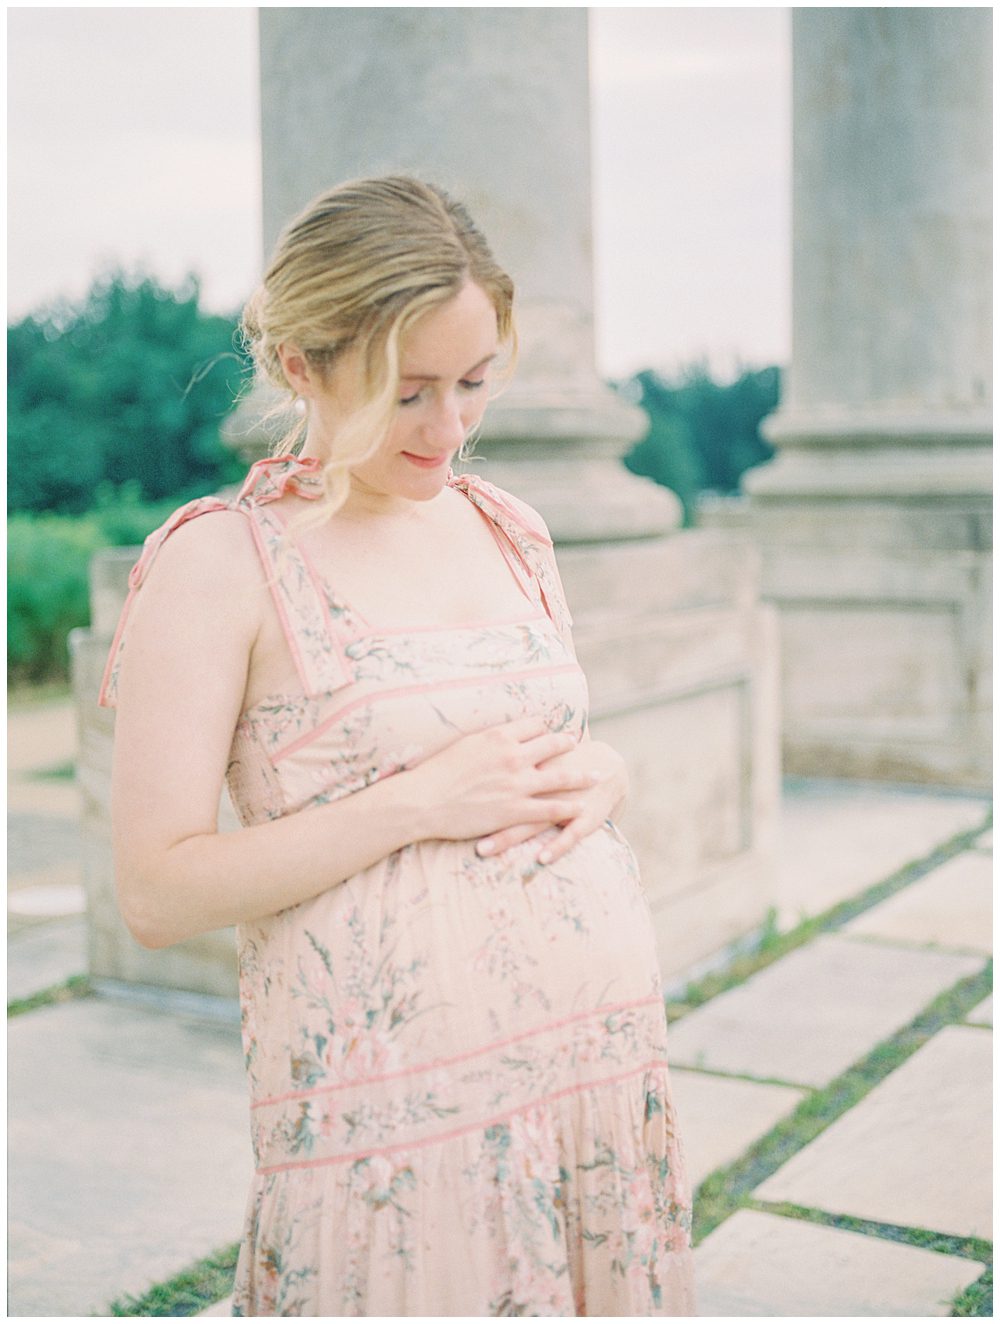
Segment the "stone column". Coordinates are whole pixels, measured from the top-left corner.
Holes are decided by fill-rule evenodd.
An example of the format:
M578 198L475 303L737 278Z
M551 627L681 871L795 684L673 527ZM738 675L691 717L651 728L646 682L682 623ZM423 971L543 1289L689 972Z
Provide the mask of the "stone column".
M793 353L782 406L764 428L780 449L775 461L747 475L748 521L764 554L763 592L781 607L786 767L795 772L983 784L989 780L989 644L990 490L991 14L980 8L800 8L793 11Z
M624 470L618 458L646 430L645 416L602 384L594 366L587 9L265 7L260 12L264 247L269 252L283 224L324 187L354 177L400 172L435 181L466 203L515 281L521 349L516 379L488 412L476 469L540 507L559 541L644 537L665 532L677 525L680 510L671 493Z

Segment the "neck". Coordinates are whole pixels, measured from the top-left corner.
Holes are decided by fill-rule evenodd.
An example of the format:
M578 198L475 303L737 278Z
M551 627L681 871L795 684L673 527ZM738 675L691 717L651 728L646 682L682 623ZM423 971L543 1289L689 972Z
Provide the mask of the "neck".
M423 507L428 503L411 500L402 496L384 493L372 488L351 473L350 480L350 490L346 501L340 509L340 513L352 518L380 517L394 520L405 520L422 517Z

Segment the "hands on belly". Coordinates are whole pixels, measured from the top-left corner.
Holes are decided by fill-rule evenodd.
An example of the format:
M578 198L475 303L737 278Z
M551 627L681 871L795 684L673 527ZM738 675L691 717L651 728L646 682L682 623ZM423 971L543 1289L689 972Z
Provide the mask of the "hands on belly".
M556 824L561 830L555 838L539 842L537 859L544 865L566 853L576 842L602 824L624 796L624 763L609 747L565 733L550 732L543 716L517 719L467 735L402 774L414 799L419 838L470 840L480 838L476 850L484 856L528 840Z
M542 766L550 770L565 771L568 777L580 772L586 779L586 787L574 796L577 812L558 822L559 832L554 838L547 835L548 823L540 829L537 823L529 822L513 825L479 840L475 849L482 856L497 854L535 837L547 836L539 845L535 858L540 865L550 864L562 857L580 841L601 826L621 806L627 792L627 776L622 758L607 744L587 740L577 744L567 752L552 756Z

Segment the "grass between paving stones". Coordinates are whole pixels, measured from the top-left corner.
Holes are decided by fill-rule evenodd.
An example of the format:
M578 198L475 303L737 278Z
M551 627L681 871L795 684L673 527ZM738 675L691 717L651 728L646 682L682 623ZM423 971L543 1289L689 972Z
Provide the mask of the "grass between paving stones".
M59 1004L94 995L94 990L88 975L73 976L58 984L51 986L25 998L11 1000L7 1004L7 1015L9 1019L40 1008Z
M959 1317L993 1317L992 1266L992 1262L983 1275L955 1298L952 1304L951 1315Z
M167 1281L156 1285L139 1297L123 1296L112 1303L105 1313L113 1317L130 1316L188 1317L196 1315L232 1293L239 1243L235 1243L212 1253Z
M979 1315L992 1313L992 1248L989 1242L973 1238L950 1237L922 1229L891 1226L807 1209L788 1204L775 1204L753 1199L753 1190L844 1113L854 1106L943 1027L956 1024L992 990L992 960L978 973L963 979L933 1000L912 1020L824 1088L811 1092L788 1117L752 1145L738 1160L705 1178L695 1194L693 1235L698 1244L716 1227L740 1208L751 1208L819 1222L987 1263L988 1272L955 1300L953 1314Z
M680 996L666 1001L667 1020L672 1024L720 994L743 983L757 972L822 934L836 931L857 916L922 878L939 866L970 847L981 834L992 826L992 810L982 824L957 834L925 856L908 863L885 879L823 912L808 918L783 934L777 931L775 910L768 912L757 942L752 950L738 956L721 968L688 985Z

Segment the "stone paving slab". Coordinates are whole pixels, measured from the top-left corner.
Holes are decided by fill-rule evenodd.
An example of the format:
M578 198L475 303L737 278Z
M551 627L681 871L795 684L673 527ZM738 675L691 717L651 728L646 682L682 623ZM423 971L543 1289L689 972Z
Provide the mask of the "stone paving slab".
M958 980L981 970L984 962L978 957L895 947L825 935L795 951L676 1022L670 1029L670 1064L818 1087L825 1085L894 1031L909 1022L927 1003Z
M978 952L988 955L992 950L992 859L979 851L965 851L843 926L841 933L850 936L872 937L921 945Z
M950 796L914 789L879 787L870 784L787 778L783 791L778 899L780 927L789 928L806 916L816 915L890 876L905 865L925 856L955 834L975 828L985 820L990 804L985 798Z
M73 976L85 974L88 969L86 923L82 916L30 926L8 935L7 1002L29 997Z
M125 1293L138 1294L173 1275L207 1253L240 1237L252 1166L244 1078L238 1028L95 998L31 1012L9 1022L9 1313L14 1316L106 1314L109 1302Z
M712 1172L736 1159L780 1120L791 1113L807 1092L802 1090L710 1075L688 1070L671 1068L670 1079L686 1161L689 1182L694 1189Z
M992 993L968 1013L966 1019L970 1024L992 1026L993 1022L992 1007L993 998Z
M697 1303L701 1316L744 1317L909 1317L948 1316L952 1299L982 1275L984 1264L839 1229L751 1210L739 1210L719 1226L695 1249Z
M948 1026L941 1030L859 1102L757 1188L754 1196L766 1201L786 1201L835 1213L956 1235L991 1238L991 1123L992 1035L970 1026Z
M199 1317L208 1317L231 1316L232 1296L230 1296L199 1313Z

